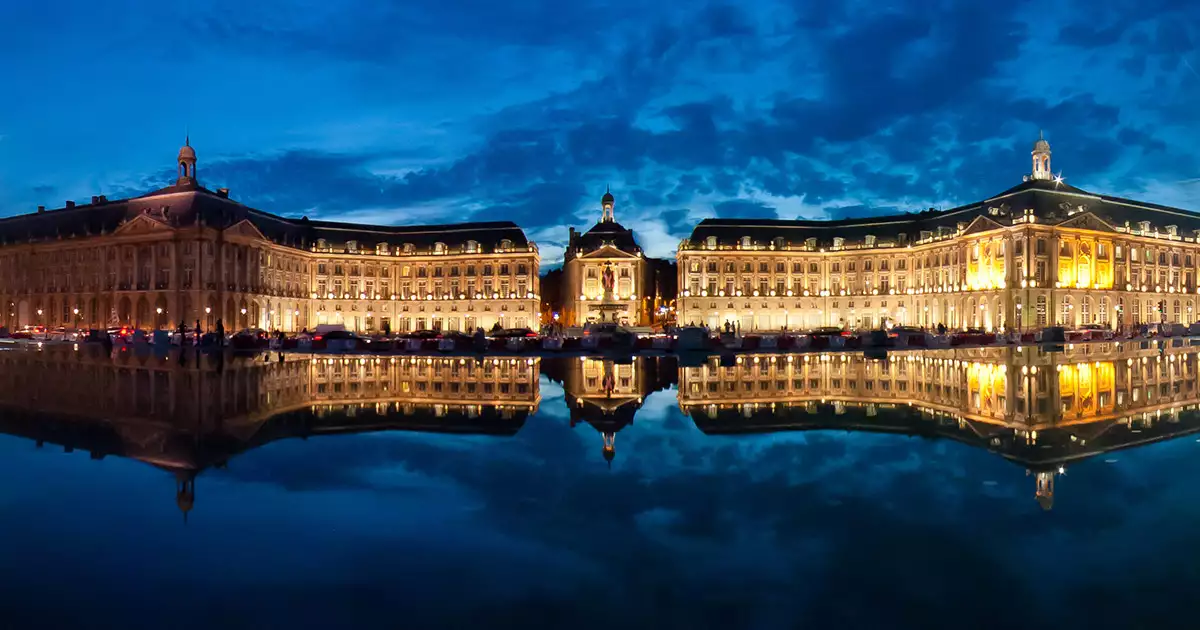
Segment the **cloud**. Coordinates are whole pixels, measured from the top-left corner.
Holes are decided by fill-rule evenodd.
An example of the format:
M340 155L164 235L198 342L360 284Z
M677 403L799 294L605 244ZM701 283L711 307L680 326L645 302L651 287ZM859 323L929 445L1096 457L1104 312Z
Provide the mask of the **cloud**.
M225 135L255 138L253 145L217 140L212 150L201 149L201 177L211 185L226 184L238 200L279 213L396 223L509 217L540 238L553 265L566 238L551 228L591 223L601 187L612 184L621 220L665 255L704 216L861 216L957 205L989 196L1020 182L1037 129L1044 129L1054 148L1054 166L1080 187L1199 206L1198 189L1169 185L1200 174L1200 158L1194 151L1200 82L1184 61L1196 38L1184 25L1198 12L1189 2L1154 0L1152 12L1137 4L1047 6L1037 2L977 3L913 0L870 11L864 3L833 6L771 1L666 6L585 1L567 7L525 0L498 8L473 0L426 6L399 6L362 0L336 10L316 2L283 14L269 6L210 12L224 17L197 19L177 58L187 68L261 68L258 79L227 84L263 112L221 115L233 123L205 122ZM28 177L67 192L106 187L85 159L52 177ZM150 170L107 179L138 182L138 191L170 179L170 173ZM27 208L49 191L0 190L0 200ZM211 113L221 108L199 94L188 107ZM288 67L306 79L303 88L278 79ZM160 8L161 24L182 24L185 16ZM169 91L178 73L171 73L160 88Z

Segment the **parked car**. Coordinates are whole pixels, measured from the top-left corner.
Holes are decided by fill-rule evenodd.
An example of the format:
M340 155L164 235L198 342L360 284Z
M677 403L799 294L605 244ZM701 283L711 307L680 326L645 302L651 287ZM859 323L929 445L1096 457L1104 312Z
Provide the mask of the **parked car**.
M889 335L893 337L895 347L929 347L930 335L925 331L915 327L902 326L892 328Z
M1044 328L1035 334L1035 342L1040 343L1064 343L1066 340L1066 329L1061 326L1050 326Z
M1172 337L1187 336L1187 328L1181 324L1176 323L1159 324L1159 336Z
M245 329L233 335L230 339L230 345L235 350L256 350L267 347L268 343L268 336L266 332L260 329Z
M82 341L86 343L112 343L112 339L108 331L100 329L90 329L83 338Z
M707 329L693 326L679 328L676 333L677 338L676 343L677 350L682 351L706 351L712 346L712 339Z
M965 331L956 333L951 336L951 346L966 345L987 345L994 344L996 340L996 335L977 328L970 328Z
M852 333L839 327L832 326L816 328L806 334L809 339L808 347L813 350L840 349L846 347L846 340L850 337Z
M491 337L500 339L519 338L534 338L538 337L538 334L529 328L510 328L497 331L489 335Z
M1080 327L1077 332L1078 332L1081 340L1085 341L1112 340L1115 335L1114 331L1110 328L1106 326L1098 324L1087 324Z
M354 333L346 330L335 330L329 332L322 336L314 337L314 346L319 337L324 344L325 348L331 351L358 351L362 345L362 339Z

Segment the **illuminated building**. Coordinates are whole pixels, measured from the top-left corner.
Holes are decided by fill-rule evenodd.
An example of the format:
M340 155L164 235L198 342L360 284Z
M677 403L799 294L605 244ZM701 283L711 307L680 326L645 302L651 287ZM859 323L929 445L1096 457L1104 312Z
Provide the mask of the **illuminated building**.
M616 322L625 326L650 324L655 300L652 265L634 238L633 231L616 222L614 213L615 197L607 190L601 199L601 218L590 230L580 233L571 227L563 263L562 323L569 326L579 326L592 322Z
M286 438L382 431L514 435L540 406L539 359L491 358L481 361L447 357L287 357L285 361L188 355L181 360L132 351L118 351L112 359L97 345L73 347L58 345L36 352L0 352L0 432L89 453L93 459L115 456L141 461L172 473L176 479L176 501L185 515L194 507L196 476L209 467L219 467L240 453Z
M679 247L679 321L717 328L730 321L746 331L811 328L825 325L868 329L889 324L993 329L1006 328L1034 329L1057 323L1071 327L1091 323L1114 327L1153 322L1193 322L1197 314L1200 215L1189 211L1087 192L1050 173L1050 143L1039 137L1032 152L1032 170L1024 182L991 198L948 210L835 221L795 221L743 219L705 219Z
M616 453L615 440L617 432L632 424L636 414L649 394L667 388L675 377L675 362L669 357L646 358L618 363L610 359L581 357L561 362L543 364L549 378L562 382L572 428L583 422L589 424L601 433L602 442L601 455L611 465Z
M886 362L848 353L740 356L733 365L722 366L719 359L679 369L679 405L706 434L835 429L942 437L994 452L1026 468L1035 481L1034 497L1047 510L1053 503L1055 478L1071 463L1117 449L1136 446L1200 431L1200 363L1197 351L1185 346L1162 353L1155 347L1141 348L1139 344L1091 343L1052 353L1033 347L895 353Z
M231 199L227 189L209 190L198 183L196 151L186 143L177 156L178 178L174 184L139 197L114 201L98 195L88 203L0 219L0 324L11 328L28 325L99 327L121 324L145 328L170 328L198 321L210 330L220 318L228 331L249 327L295 331L321 324L340 324L357 331L429 329L455 329L535 326L538 319L538 249L514 223L504 221L428 226L373 226L281 217L250 208Z

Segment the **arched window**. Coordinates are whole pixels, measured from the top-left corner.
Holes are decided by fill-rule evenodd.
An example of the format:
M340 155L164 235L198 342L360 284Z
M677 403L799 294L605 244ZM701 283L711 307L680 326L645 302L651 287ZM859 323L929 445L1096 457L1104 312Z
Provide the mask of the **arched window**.
M716 249L717 243L717 238L714 236L708 236L706 239L706 245L707 249L712 250Z
M1098 320L1101 325L1108 325L1109 321L1109 300L1106 296L1100 298L1099 305Z
M500 249L503 251L508 251L512 249L513 245L511 240L507 239L503 239L500 243Z
M1081 301L1081 322L1084 324L1088 324L1092 323L1091 314L1091 299L1085 296Z
M1181 301L1177 299L1173 303L1173 307L1174 323L1182 323Z
M1037 296L1036 307L1036 326L1040 328L1045 327L1047 320L1047 298L1043 295Z

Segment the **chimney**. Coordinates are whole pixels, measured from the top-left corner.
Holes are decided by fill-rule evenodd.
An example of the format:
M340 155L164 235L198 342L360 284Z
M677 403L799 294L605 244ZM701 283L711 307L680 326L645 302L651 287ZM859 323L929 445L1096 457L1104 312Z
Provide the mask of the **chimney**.
M38 206L37 207L37 212L40 213L45 212L45 207L44 205L40 205Z
M98 200L101 203L107 203L107 199L105 195L99 195Z
M73 200L69 200L65 202L65 208L69 209L75 207L75 203Z
M217 195L223 198L229 198L229 188L217 188Z
M91 202L92 204L96 204L99 202L99 198L96 194L91 197Z

